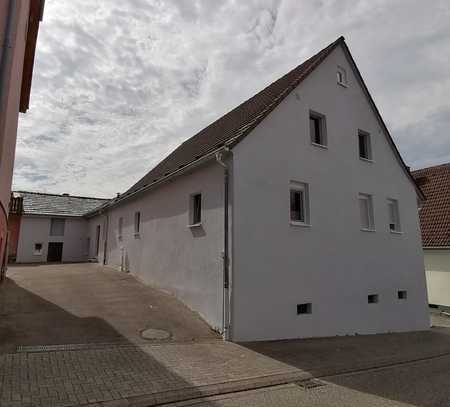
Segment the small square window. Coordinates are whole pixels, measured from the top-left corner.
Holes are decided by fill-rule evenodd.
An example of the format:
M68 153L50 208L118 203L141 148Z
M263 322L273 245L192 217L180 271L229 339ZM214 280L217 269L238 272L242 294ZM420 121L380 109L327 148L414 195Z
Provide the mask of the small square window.
M368 295L368 303L370 304L377 303L379 302L379 298L378 294L372 294Z
M134 221L134 231L135 237L139 236L140 232L141 214L139 211L137 212L135 212Z
M361 229L363 230L374 231L374 222L373 203L372 196L367 194L359 194L358 201L359 201L360 217L360 221Z
M402 300L406 300L407 298L407 291L405 290L399 290L398 293L398 299Z
M298 315L303 314L311 314L312 312L312 303L305 303L301 304L297 304L297 313Z
M393 199L388 199L388 206L389 226L389 230L392 232L401 232L400 221L398 203L398 201Z
M309 120L310 124L310 132L311 142L316 145L327 146L326 122L324 115L314 112L310 111L310 116Z
M346 87L347 85L347 74L345 69L339 66L338 65L337 72L337 83L341 85Z
M33 254L36 255L42 255L43 245L42 243L35 243L34 246L34 250Z
M290 182L290 218L291 222L309 225L309 191L308 184L297 182Z
M197 193L190 196L190 221L189 225L192 226L197 226L201 224L202 218L202 197L201 193Z
M361 159L366 160L372 160L372 154L371 143L370 134L359 130L358 134L359 156Z

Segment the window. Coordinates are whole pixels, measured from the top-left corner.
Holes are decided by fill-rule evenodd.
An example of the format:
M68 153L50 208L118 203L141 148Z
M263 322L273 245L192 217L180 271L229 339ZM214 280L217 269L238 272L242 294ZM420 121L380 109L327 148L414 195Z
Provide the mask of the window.
M202 194L199 193L191 195L190 200L190 221L189 225L192 226L197 226L201 224L202 202Z
M372 196L367 194L359 194L358 201L359 201L360 217L361 230L371 231L375 230L374 229L374 220L373 207Z
M42 243L35 243L34 246L34 250L33 254L36 255L42 255L43 245Z
M303 314L311 314L312 312L312 303L305 303L301 304L297 304L297 313L298 315Z
M310 132L311 142L316 145L327 146L326 124L325 120L325 116L321 114L313 112L310 112Z
M121 217L119 217L118 222L118 236L119 240L122 239L123 223L123 218Z
M65 224L65 219L56 218L52 218L51 220L50 231L50 236L64 236Z
M135 212L134 221L134 231L135 237L139 236L140 232L140 224L141 218L140 220L141 215L139 211L137 212Z
M290 219L291 223L309 225L309 191L308 184L297 182L290 182Z
M372 160L371 142L370 138L370 134L367 133L362 131L358 131L359 156L360 158L366 160Z
M343 68L339 66L338 65L337 72L337 83L345 87L347 87L347 77L346 70Z
M388 199L388 206L389 226L389 230L392 232L401 232L399 215L398 201L393 199Z
M378 294L372 294L368 295L368 303L370 304L377 303L379 302L379 298Z
M406 300L407 298L407 291L405 290L399 290L398 293L398 299L402 300Z

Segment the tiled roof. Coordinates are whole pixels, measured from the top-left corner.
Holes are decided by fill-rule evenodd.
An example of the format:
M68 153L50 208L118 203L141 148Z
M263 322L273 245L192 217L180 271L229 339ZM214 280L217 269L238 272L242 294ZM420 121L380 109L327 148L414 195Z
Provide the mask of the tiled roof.
M450 246L450 163L413 171L412 174L426 196L426 200L420 210L419 214L421 226L423 247L437 247Z
M109 200L98 198L94 198L64 195L41 193L22 191L13 191L13 197L23 197L23 215L38 215L57 216L80 217L104 204Z
M182 144L121 196L122 199L134 192L155 182L161 178L168 175L230 142L245 136L259 123L328 55L339 44L345 40L342 36L328 46L255 95L208 126Z

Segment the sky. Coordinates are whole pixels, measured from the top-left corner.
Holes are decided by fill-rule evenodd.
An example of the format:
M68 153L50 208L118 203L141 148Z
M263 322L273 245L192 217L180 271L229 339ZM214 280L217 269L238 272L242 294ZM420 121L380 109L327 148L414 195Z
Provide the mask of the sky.
M14 189L104 197L110 197L127 189L182 142L342 35L345 39L372 95L406 163L414 169L450 161L450 2L446 0L220 0L47 0L38 40L31 97L30 111L20 117L14 179Z

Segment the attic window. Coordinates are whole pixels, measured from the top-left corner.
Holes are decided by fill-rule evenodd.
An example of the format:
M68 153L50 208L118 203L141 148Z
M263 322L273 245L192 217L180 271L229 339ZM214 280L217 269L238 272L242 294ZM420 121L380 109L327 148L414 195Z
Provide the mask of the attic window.
M324 147L327 146L327 140L326 127L325 116L319 113L314 112L310 110L309 124L310 122L310 130L311 144Z
M346 70L343 68L339 66L337 68L337 83L342 86L346 87L348 86L347 81L347 77Z

